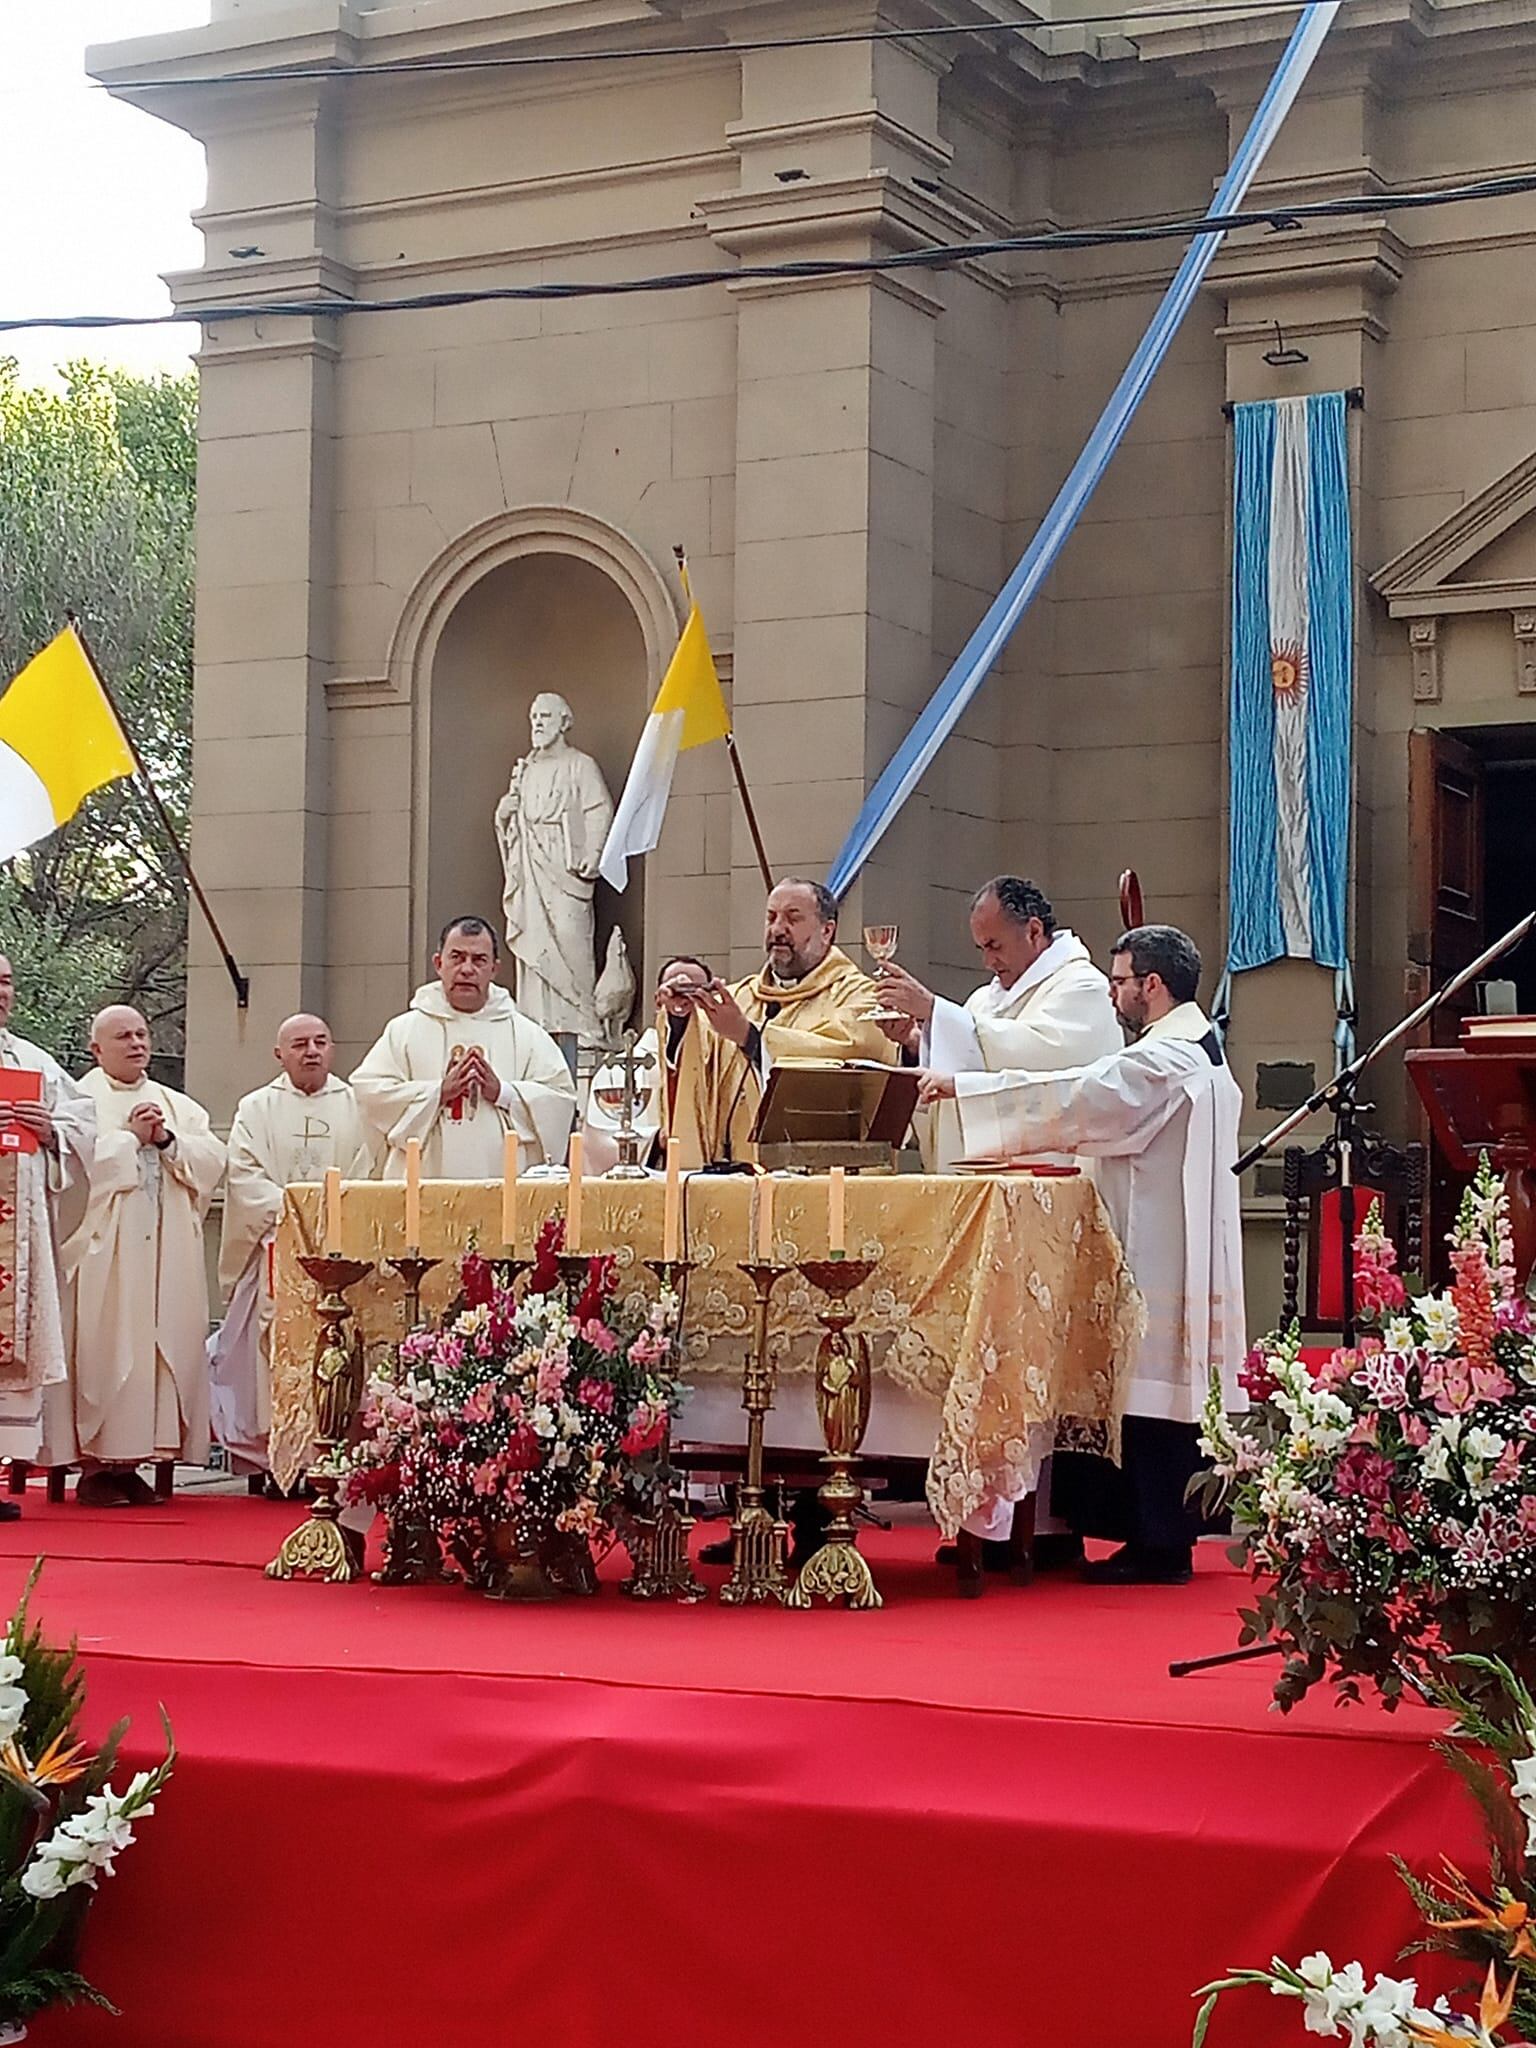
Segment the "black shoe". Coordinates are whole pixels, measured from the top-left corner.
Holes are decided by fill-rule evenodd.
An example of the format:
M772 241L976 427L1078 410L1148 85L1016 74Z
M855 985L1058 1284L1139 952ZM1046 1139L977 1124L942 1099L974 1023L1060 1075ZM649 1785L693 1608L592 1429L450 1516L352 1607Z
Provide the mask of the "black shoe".
M1086 1583L1115 1585L1148 1584L1171 1585L1188 1583L1193 1578L1192 1555L1189 1549L1144 1549L1128 1544L1107 1558L1084 1564L1082 1575Z
M698 1553L698 1560L701 1564L730 1566L733 1556L733 1541L728 1537L702 1545Z
M18 1501L0 1498L0 1522L9 1522L21 1519L22 1511L21 1506Z
M1006 1574L1014 1567L1010 1543L1004 1539L981 1539L981 1547L983 1570L999 1574ZM946 1542L939 1545L935 1553L935 1562L942 1566L957 1567L959 1562L959 1547L957 1543Z
M1069 1532L1052 1532L1035 1536L1033 1547L1033 1561L1037 1572L1058 1571L1082 1565L1084 1561L1083 1538Z

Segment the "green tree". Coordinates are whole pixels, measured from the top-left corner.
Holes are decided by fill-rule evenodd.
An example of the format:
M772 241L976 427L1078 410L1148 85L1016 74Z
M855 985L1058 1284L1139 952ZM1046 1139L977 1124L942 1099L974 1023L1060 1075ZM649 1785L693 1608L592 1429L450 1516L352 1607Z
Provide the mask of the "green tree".
M142 377L80 361L66 367L62 389L22 385L14 358L0 358L0 682L18 671L75 612L179 830L184 830L190 793L196 383L193 375ZM138 788L124 780L90 796L73 822L0 870L0 946L13 957L18 982L17 1027L68 1060L83 1052L91 1011L107 1001L132 1001L149 1017L160 1050L175 1059L183 1049L187 904L183 877Z

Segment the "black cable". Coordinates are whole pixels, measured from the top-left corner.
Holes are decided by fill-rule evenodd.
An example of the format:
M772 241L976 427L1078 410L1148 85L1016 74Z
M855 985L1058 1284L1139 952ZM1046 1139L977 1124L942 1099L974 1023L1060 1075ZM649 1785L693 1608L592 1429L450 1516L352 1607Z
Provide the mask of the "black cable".
M981 21L899 29L876 29L811 36L749 39L673 45L647 45L455 58L424 58L344 65L314 65L113 81L90 81L99 90L143 92L216 86L392 78L552 66L723 55L978 35L1027 36L1035 32L1218 15L1242 16L1256 12L1300 12L1306 0L1170 0L1169 6L1080 16L1060 21Z
M436 310L491 302L578 299L688 290L749 280L776 281L864 275L909 269L942 269L986 256L1141 245L1265 226L1278 232L1301 228L1307 221L1367 216L1493 199L1536 191L1536 172L1486 177L1464 185L1312 202L1218 216L1204 215L1122 228L1064 230L935 246L861 259L813 259L674 273L614 281L561 281L516 286L482 287L373 300L293 299L257 302L154 315L89 314L0 318L0 333L43 329L86 330L199 323L207 327L243 319L330 318L376 313Z

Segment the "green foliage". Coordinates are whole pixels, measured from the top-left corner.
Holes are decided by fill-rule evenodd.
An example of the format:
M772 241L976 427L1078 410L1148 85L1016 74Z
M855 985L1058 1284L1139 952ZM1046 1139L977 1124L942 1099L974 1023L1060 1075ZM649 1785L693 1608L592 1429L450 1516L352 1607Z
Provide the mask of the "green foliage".
M67 367L62 390L21 385L13 359L0 357L0 680L14 675L76 613L178 828L184 827L190 794L196 383L192 376L141 377L80 361ZM181 1052L185 981L186 891L176 863L134 783L123 781L92 795L73 822L0 872L0 946L11 956L17 975L16 1027L70 1062L83 1054L91 1011L110 1000L132 1001L147 1013L162 1053Z

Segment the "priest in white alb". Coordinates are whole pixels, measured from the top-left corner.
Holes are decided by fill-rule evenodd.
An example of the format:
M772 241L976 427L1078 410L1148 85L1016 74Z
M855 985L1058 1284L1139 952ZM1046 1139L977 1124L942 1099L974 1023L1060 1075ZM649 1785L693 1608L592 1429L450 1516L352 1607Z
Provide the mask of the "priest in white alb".
M205 1462L208 1448L208 1295L203 1244L203 1223L225 1168L225 1151L204 1110L187 1096L147 1078L152 1039L144 1016L129 1006L110 1006L92 1022L91 1050L97 1064L81 1085L96 1107L97 1135L85 1215L62 1243L70 1353L69 1384L45 1390L43 1463L83 1465L76 1498L88 1506L152 1505L156 1496L136 1469L147 1461Z
M922 1099L956 1101L969 1158L1062 1151L1092 1158L1095 1178L1147 1308L1147 1329L1134 1357L1125 1405L1122 1463L1112 1510L1122 1548L1084 1570L1104 1583L1178 1583L1190 1577L1196 1521L1185 1498L1198 1464L1198 1423L1214 1369L1231 1407L1242 1405L1236 1378L1246 1347L1236 1155L1242 1100L1209 1020L1196 1002L1202 965L1193 941L1172 927L1153 925L1125 933L1113 950L1109 985L1122 1022L1138 1035L1124 1050L1078 1068L1047 1075L1024 1072L925 1074Z
M895 962L883 964L875 978L883 1006L905 1021L885 1023L886 1032L926 1069L947 1074L1011 1070L1051 1072L1082 1066L1122 1048L1123 1037L1106 978L1074 933L1057 927L1051 902L1033 882L1016 876L999 876L983 885L973 898L969 917L971 938L991 978L961 1005L937 995ZM1040 1478L1039 1530L1032 1549L1040 1567L1079 1558L1082 1546L1052 1520L1049 1425L1040 1425L1030 1447ZM965 1151L956 1104L940 1099L913 1119L927 1171L952 1173ZM1001 1570L1014 1561L1006 1553L1014 1516L1013 1503L989 1498L964 1522L964 1533L986 1544L988 1564ZM1038 1153L1041 1164L1069 1165L1070 1154ZM957 1553L941 1545L940 1561L951 1562Z
M1071 931L1057 928L1050 901L1031 881L1004 875L986 883L973 898L970 914L971 937L991 978L961 1005L936 995L893 961L877 971L876 983L883 1005L913 1023L887 1025L888 1034L916 1057L920 1066L941 1073L1012 1070L1047 1072L1081 1066L1121 1048L1123 1040L1105 975L1094 965L1086 947ZM965 1153L955 1104L945 1101L918 1117L918 1132L927 1171L949 1173Z
M26 1464L38 1457L44 1389L64 1384L67 1374L58 1253L60 1238L84 1212L87 1178L95 1143L95 1110L89 1098L46 1051L8 1029L16 990L11 962L0 955L0 1063L16 1093L0 1096L0 1270L9 1278L0 1293L0 1458ZM17 1502L0 1500L0 1519L13 1520L21 1513Z
M384 1179L403 1179L406 1147L413 1138L420 1142L423 1177L443 1179L495 1179L503 1174L506 1132L518 1136L520 1168L562 1162L576 1110L576 1083L551 1035L520 1012L505 989L494 983L500 948L493 928L480 917L462 916L445 926L433 964L438 978L418 988L408 1011L393 1020L350 1079L363 1115L385 1148Z
M370 1135L350 1085L332 1073L334 1041L324 1018L298 1013L280 1025L274 1054L281 1069L276 1078L241 1098L230 1129L219 1277L227 1303L225 1318L208 1342L212 1431L229 1453L235 1471L265 1471L270 1420L270 1328L273 1309L269 1256L289 1184L320 1181L334 1167L348 1180L371 1178L373 1153Z

